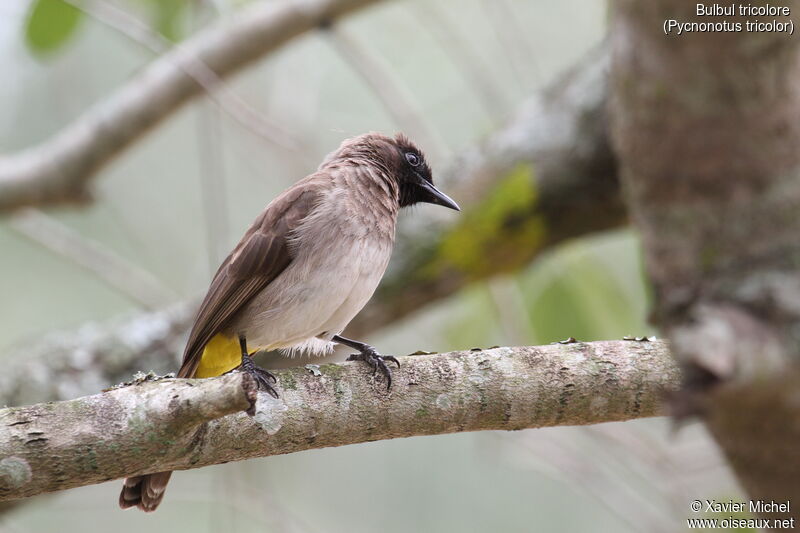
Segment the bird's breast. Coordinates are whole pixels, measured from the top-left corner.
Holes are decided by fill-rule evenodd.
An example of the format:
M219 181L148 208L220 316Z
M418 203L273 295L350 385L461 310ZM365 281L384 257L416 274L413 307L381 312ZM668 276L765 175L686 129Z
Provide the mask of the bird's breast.
M330 335L339 333L365 305L376 289L387 267L393 247L394 222L376 227L365 225L359 217L335 215L335 210L330 207L316 210L304 220L292 236L291 249L293 259L287 268L243 309L236 321L234 328L245 333L250 344L269 349L286 348L326 333Z

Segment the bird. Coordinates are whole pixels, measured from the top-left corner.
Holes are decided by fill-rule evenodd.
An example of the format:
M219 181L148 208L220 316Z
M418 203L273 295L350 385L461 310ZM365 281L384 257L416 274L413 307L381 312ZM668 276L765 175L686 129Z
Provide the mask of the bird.
M253 363L252 355L262 350L279 350L289 355L303 352L320 356L331 352L336 343L358 350L348 360L362 360L384 375L390 389L393 375L386 362L400 366L397 358L381 355L373 346L341 336L342 331L370 299L388 266L395 238L396 223L399 209L421 203L437 204L460 212L458 204L434 186L431 169L422 151L402 132L392 137L372 131L343 141L338 149L328 155L315 172L295 183L266 206L218 269L199 308L184 351L178 378L208 378L236 370L252 374L261 389L278 398L275 375ZM120 507L154 511L160 504L172 472L158 472L125 479L119 499Z

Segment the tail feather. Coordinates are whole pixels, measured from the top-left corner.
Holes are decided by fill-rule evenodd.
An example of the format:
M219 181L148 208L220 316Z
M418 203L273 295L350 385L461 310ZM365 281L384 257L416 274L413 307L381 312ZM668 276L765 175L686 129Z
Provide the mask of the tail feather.
M168 483L172 472L160 472L151 474L129 478L126 478L119 499L119 504L122 509L126 509L134 506L146 512L150 512L155 511L163 498Z
M240 365L242 361L242 353L238 338L217 334L211 340L203 349L199 357L188 357L188 353L184 353L184 361L177 375L178 378L209 377L221 375ZM123 509L138 507L141 511L150 512L155 511L162 500L172 472L158 472L141 476L126 478L119 499L119 506Z

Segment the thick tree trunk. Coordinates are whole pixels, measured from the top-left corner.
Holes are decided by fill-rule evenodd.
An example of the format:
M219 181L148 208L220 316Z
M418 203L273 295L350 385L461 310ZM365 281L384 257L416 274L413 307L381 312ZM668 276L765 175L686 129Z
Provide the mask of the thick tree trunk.
M685 370L686 384L675 404L678 414L699 414L704 419L752 498L792 502L791 516L800 516L800 263L800 48L796 39L784 33L749 32L663 34L662 25L667 18L685 22L712 22L722 18L697 17L695 2L617 0L612 25L612 72L613 130L632 216L643 237L648 271L656 289L655 317L674 343L674 353ZM725 17L730 22L747 22L745 17ZM764 518L780 518L780 513L764 513ZM799 2L784 2L795 12ZM787 17L770 17L788 23Z

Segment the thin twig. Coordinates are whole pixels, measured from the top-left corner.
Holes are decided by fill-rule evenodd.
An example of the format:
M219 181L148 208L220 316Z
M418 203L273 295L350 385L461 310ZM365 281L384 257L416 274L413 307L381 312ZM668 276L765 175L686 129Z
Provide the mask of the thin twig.
M21 235L61 257L85 269L109 286L149 310L160 309L180 299L178 295L149 272L134 264L102 244L79 234L59 221L36 209L26 208L14 214L10 221L10 226Z
M531 30L526 31L521 27L519 18L513 11L507 0L482 0L481 4L493 28L494 32L505 51L505 56L520 86L525 90L531 90L541 77L536 58L541 50L534 47L526 36L534 34Z
M226 241L229 221L227 194L225 186L225 166L224 155L221 148L221 127L217 110L203 107L199 110L198 122L199 126L196 133L198 146L198 154L200 165L199 175L202 195L209 268L209 276L213 275L218 265L223 258L228 245Z
M467 39L463 38L447 14L442 13L435 2L424 2L417 5L424 11L418 19L427 27L431 35L438 41L439 45L448 56L465 81L465 86L475 92L488 118L496 124L503 119L507 111L508 100L497 85L493 81L496 77L492 75L491 68L480 57Z
M213 70L195 56L182 55L176 65L203 87L213 102L232 118L247 129L268 141L287 150L297 151L301 149L303 143L282 126L267 117L230 90ZM134 42L157 54L163 54L174 48L172 43L145 23L117 6L103 0L65 0L96 20L114 29Z
M377 2L379 0L288 0L284 2L261 1L236 11L223 22L203 30L175 47L154 61L113 94L93 107L42 144L0 159L0 212L7 212L21 207L85 201L89 198L89 183L100 169L147 131L204 89L182 66L203 64L218 79L224 78L280 47L288 41L325 23Z
M446 159L450 151L441 136L415 102L413 97L382 59L338 26L333 26L326 31L333 46L370 87L398 126L418 140L428 153L435 154L435 158Z

